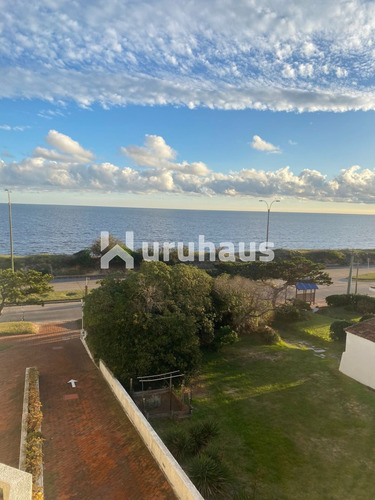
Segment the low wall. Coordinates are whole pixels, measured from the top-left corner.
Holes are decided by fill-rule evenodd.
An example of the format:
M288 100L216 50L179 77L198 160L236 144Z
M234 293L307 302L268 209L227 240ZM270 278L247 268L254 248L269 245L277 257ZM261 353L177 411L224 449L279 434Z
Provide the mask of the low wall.
M346 375L375 390L375 372L374 368L375 350L375 343L371 341L353 334L348 331L346 337L346 349L342 356L339 370Z
M86 339L86 335L87 335L85 330L82 330L81 333L80 337L81 341L85 348L89 356L95 365L97 367L98 367L92 354L85 339Z
M21 423L21 433L20 446L19 465L19 469L24 472L25 469L26 449L27 427L28 410L29 396L29 378L31 367L27 367L25 371L25 381L24 390L23 407Z
M204 500L199 492L157 434L120 383L113 375L102 360L100 359L99 368L112 391L120 403L126 414L136 429L171 485L177 497L181 500Z
M32 500L32 475L9 466L0 463L0 487L3 491L3 500Z

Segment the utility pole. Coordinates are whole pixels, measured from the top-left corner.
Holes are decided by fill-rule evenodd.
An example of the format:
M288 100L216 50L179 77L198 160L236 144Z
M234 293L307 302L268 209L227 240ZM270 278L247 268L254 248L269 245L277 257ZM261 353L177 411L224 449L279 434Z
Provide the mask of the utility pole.
M12 192L8 189L4 189L6 190L8 194L8 198L9 218L10 246L11 264L11 268L14 273L14 263L13 246L13 242L12 223L11 202L10 193Z
M266 203L267 209L267 220L266 237L266 241L268 244L269 238L269 232L270 214L271 208L273 203L278 202L280 202L280 200L278 199L273 200L270 204L265 200L262 199L258 201Z
M350 266L349 275L348 279L347 292L348 296L350 294L352 278L353 263L354 259L354 254L353 252L351 253Z
M359 254L357 257L357 263L356 276L355 293L356 294L357 294L358 284L359 267Z

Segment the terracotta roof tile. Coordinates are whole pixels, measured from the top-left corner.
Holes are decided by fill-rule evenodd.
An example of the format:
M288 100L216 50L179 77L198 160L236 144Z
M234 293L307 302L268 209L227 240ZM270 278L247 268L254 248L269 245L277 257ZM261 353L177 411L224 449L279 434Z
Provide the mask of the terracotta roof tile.
M358 336L369 340L375 343L375 317L368 320L363 321L351 326L347 327L345 331Z

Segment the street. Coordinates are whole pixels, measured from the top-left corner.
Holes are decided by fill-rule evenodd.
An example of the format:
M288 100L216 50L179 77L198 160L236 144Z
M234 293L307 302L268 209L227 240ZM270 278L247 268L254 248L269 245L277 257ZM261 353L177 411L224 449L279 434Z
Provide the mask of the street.
M62 303L44 304L44 306L36 305L6 307L0 317L0 322L15 321L29 321L37 323L57 322L66 321L77 320L82 318L82 307L80 302L66 302ZM347 291L347 279L349 271L349 267L341 267L337 268L326 269L334 283L329 286L319 286L316 295L316 304L320 306L326 305L325 298L330 295L339 294L345 294ZM79 279L67 279L52 281L55 291L70 290L84 290L86 282L85 278ZM375 296L374 292L369 291L369 287L375 285L375 281L358 281L357 293L366 295ZM89 291L99 286L97 278L93 279L88 279L88 289ZM375 274L375 267L369 268L365 266L360 269L359 275L371 272ZM292 286L289 291L288 297L292 299L295 295L295 291ZM352 280L351 293L355 293L355 280ZM353 277L355 277L355 270L353 270Z
M42 306L38 305L18 306L8 307L4 308L3 314L0 317L0 322L19 321L28 321L36 323L47 323L69 321L77 320L82 318L82 309L81 302L60 303L48 304Z

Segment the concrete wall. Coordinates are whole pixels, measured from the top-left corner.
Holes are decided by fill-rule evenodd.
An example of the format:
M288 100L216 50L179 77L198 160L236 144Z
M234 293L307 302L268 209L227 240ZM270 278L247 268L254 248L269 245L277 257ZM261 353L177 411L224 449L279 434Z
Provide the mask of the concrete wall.
M162 441L120 383L113 375L102 360L100 360L99 367L105 379L122 406L126 414L138 432L168 480L172 487L177 497L182 500L203 500L203 498L180 466L166 447Z
M342 356L339 370L346 375L369 387L375 389L375 343L371 341L358 336L351 333L347 332L346 343L346 349Z
M32 478L31 474L24 472L12 467L0 463L0 487L3 491L4 500L32 500Z

